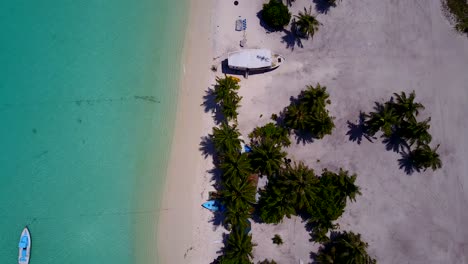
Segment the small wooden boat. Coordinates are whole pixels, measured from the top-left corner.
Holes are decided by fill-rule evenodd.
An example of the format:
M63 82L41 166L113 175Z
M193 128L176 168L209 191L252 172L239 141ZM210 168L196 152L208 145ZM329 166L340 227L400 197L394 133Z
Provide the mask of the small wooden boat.
M20 237L20 241L18 245L19 249L18 262L20 264L29 264L31 245L31 239L29 231L27 227L25 227L22 232Z

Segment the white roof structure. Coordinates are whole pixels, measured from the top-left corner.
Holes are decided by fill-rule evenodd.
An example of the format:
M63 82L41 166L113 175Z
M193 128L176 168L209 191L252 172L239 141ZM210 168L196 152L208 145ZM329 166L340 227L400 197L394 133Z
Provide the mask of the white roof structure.
M256 69L259 68L272 67L272 54L270 50L266 49L247 49L242 51L233 52L228 54L228 66L234 68Z

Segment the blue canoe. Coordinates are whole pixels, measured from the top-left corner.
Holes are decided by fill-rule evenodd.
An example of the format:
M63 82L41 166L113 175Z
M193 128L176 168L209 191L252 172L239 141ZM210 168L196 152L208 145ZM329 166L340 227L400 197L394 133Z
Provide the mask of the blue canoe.
M213 200L210 200L202 204L203 207L209 210L215 212L224 210L223 209L222 205L220 205L217 201Z

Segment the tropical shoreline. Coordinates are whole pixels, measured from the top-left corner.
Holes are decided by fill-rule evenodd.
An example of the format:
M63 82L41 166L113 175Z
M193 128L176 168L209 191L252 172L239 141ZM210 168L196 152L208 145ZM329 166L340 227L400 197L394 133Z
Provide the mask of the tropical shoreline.
M191 247L194 222L194 218L198 212L198 199L194 199L196 186L201 186L201 181L203 170L200 165L202 161L198 148L201 137L204 112L201 106L204 91L209 82L209 71L211 54L210 29L209 25L212 11L213 0L202 2L193 0L189 1L189 17L186 32L182 60L182 73L180 79L179 93L175 127L168 167L166 181L162 198L160 213L158 224L157 240L159 263L187 263L184 259Z

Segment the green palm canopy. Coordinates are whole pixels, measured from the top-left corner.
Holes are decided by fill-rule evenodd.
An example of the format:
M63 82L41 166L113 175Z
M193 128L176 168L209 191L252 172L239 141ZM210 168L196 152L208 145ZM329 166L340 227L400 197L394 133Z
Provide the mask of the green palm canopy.
M220 154L223 155L227 153L232 153L240 151L241 146L239 137L240 133L235 125L231 126L224 121L219 127L213 127L212 138L215 150Z
M321 24L311 13L311 6L308 10L304 7L304 12L298 12L300 13L294 17L296 18L295 25L296 29L300 36L307 38L311 37L311 39L318 30Z
M324 264L376 264L376 260L370 257L366 251L368 244L361 240L360 234L356 234L352 232L348 232L344 231L344 232L336 234L332 240L321 247L317 255L316 259L317 263Z

